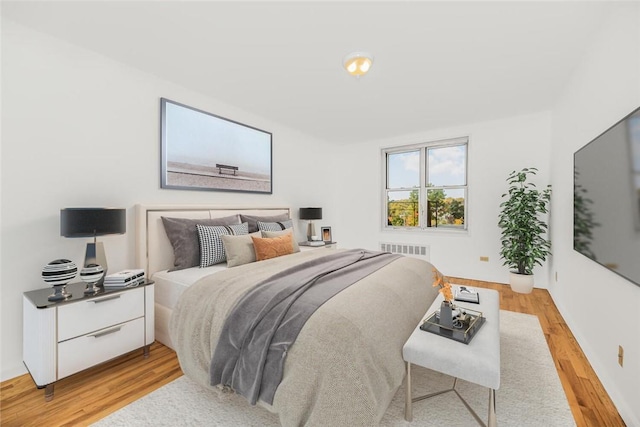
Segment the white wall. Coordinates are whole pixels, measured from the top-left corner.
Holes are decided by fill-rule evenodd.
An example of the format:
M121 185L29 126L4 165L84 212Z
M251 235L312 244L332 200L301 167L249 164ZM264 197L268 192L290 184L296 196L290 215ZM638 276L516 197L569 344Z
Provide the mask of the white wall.
M127 235L102 237L111 271L132 267L134 260L134 223L133 206L138 203L203 203L245 206L291 206L295 217L299 206L325 206L331 190L319 177L326 172L316 160L327 153L322 142L313 139L124 65L5 20L2 24L2 185L1 200L2 204L1 339L1 380L26 372L22 364L22 319L21 300L22 292L45 287L40 277L41 268L52 260L65 257L81 264L87 239L67 239L59 236L59 209L66 207L112 206L127 208ZM159 97L164 97L273 132L273 195L160 189L159 114ZM299 221L300 235L304 235L304 223ZM331 222L330 210L325 221Z
M506 178L511 171L527 167L537 167L539 172L534 181L541 189L550 183L549 172L550 144L550 115L546 112L535 114L467 125L456 128L425 132L415 135L400 136L392 139L348 146L341 153L337 170L341 171L342 190L337 194L335 210L339 209L344 214L335 222L336 236L342 246L377 249L379 242L392 242L422 244L430 245L430 261L445 275L508 283L508 269L503 266L499 256L500 244L500 230L497 225L501 195L507 191ZM382 195L383 175L381 148L440 140L469 135L468 156L468 233L432 231L382 231ZM546 266L535 270L537 287L545 287L548 279ZM489 256L489 262L480 262L480 256Z
M552 182L554 189L553 197L552 240L554 247L552 270L558 272L558 282L550 284L550 291L558 307L628 426L640 426L640 395L637 390L640 379L640 288L572 250L573 153L640 105L640 9L638 3L630 3L621 11L616 12L604 25L584 59L571 78L552 113ZM617 363L618 344L625 348L625 365L621 368ZM635 252L636 263L640 261L640 254Z

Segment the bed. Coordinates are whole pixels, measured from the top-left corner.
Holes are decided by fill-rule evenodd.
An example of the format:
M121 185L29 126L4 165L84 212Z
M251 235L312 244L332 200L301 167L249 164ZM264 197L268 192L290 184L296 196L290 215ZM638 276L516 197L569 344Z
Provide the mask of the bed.
M287 351L281 380L271 401L258 400L257 404L278 415L283 426L313 425L375 425L379 422L404 378L403 345L437 295L437 290L432 287L432 265L422 259L399 257L354 283L321 305L304 324L293 344ZM164 230L161 216L200 219L224 217L236 213L263 216L290 214L289 208L238 209L203 206L141 206L137 207L137 263L156 283L156 339L176 350L184 373L202 386L211 388L209 370L225 321L238 301L258 283L285 269L295 268L302 263L319 263L337 252L323 249L301 252L230 268L220 266L166 272L173 264L173 250ZM354 251L344 250L345 255Z

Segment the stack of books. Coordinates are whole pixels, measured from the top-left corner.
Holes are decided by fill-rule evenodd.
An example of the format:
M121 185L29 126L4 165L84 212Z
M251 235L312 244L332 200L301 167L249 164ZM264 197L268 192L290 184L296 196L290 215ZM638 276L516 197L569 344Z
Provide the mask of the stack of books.
M104 285L106 287L121 287L134 286L144 281L144 269L133 269L131 270L125 270L112 274L105 276Z
M455 300L464 302L479 303L479 296L476 289L470 287L464 286L460 286L455 290L454 297Z

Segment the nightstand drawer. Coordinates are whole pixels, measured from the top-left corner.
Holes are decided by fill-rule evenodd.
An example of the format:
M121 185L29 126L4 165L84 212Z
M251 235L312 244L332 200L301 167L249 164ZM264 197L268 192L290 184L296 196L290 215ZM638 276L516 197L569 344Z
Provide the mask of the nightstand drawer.
M89 334L63 342L58 345L58 380L65 377L128 352L144 346L144 318L140 318L93 332Z
M58 342L81 336L104 328L144 316L145 303L144 289L141 288L107 295L58 307Z

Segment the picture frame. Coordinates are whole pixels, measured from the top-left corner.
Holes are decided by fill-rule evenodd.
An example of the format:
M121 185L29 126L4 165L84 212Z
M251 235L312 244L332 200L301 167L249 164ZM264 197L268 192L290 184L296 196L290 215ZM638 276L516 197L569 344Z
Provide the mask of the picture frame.
M272 194L272 133L161 97L161 188L169 189L242 192Z
M333 241L332 238L332 234L331 227L329 226L324 226L322 227L321 228L321 233L322 239L325 243L329 243Z

